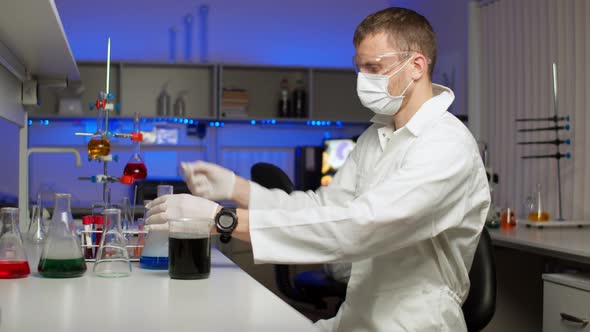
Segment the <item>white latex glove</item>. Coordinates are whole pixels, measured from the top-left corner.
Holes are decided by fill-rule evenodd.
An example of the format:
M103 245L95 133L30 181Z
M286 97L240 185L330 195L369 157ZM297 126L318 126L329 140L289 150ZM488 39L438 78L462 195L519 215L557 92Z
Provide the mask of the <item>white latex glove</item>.
M147 218L145 221L146 224L160 224L165 223L168 221L183 218L208 218L212 219L215 217L216 211L219 205L216 203L206 199L187 194L177 194L175 195L165 195L157 198L145 206L148 210L146 214Z
M181 166L183 171L185 181L190 191L193 195L216 201L227 200L231 200L236 180L236 176L232 171L212 163L201 161L197 161L191 163L181 162Z

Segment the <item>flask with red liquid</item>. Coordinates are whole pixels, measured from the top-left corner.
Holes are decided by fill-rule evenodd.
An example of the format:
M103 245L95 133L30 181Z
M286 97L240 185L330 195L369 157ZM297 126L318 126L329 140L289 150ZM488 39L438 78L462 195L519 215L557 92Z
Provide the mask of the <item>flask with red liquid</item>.
M141 141L139 139L136 143L135 151L134 152L127 163L124 169L124 175L128 176L132 176L136 180L144 180L147 176L147 169L141 155L140 148ZM140 114L136 111L134 119L134 133L140 133ZM133 137L141 137L141 135L137 135Z
M516 225L516 218L514 212L511 208L507 207L502 213L501 218L501 223L500 225L502 229L511 229L515 227Z
M23 244L22 237L19 228L19 212L18 208L10 207L0 208L0 216L2 223L2 227L0 233L0 279L13 279L27 277L30 273L30 269Z

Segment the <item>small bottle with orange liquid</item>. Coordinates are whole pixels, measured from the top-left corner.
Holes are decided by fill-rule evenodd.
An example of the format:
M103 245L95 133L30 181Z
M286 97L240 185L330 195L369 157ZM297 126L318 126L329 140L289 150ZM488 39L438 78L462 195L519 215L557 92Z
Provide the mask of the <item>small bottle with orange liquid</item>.
M548 221L550 217L550 214L544 210L546 208L542 199L542 195L541 184L537 184L537 190L535 193L533 200L533 204L531 204L531 208L529 212L528 219L529 221L540 222Z

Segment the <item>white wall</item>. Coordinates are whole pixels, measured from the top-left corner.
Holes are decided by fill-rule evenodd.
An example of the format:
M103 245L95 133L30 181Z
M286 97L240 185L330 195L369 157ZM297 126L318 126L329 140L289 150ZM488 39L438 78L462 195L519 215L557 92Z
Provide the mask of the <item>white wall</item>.
M391 0L390 5L412 9L426 17L432 25L436 35L438 44L438 58L434 74L433 81L450 87L455 92L456 100L451 110L455 114L467 114L468 58L468 0L446 0L442 1L422 0Z

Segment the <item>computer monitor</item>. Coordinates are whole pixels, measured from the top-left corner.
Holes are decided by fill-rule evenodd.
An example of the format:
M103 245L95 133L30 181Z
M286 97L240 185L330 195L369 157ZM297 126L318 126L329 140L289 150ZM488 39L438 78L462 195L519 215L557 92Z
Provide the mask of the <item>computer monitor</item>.
M321 177L320 182L322 186L326 186L331 182L334 175L342 166L350 153L355 146L355 141L352 139L326 139L324 142L324 149L322 155Z

